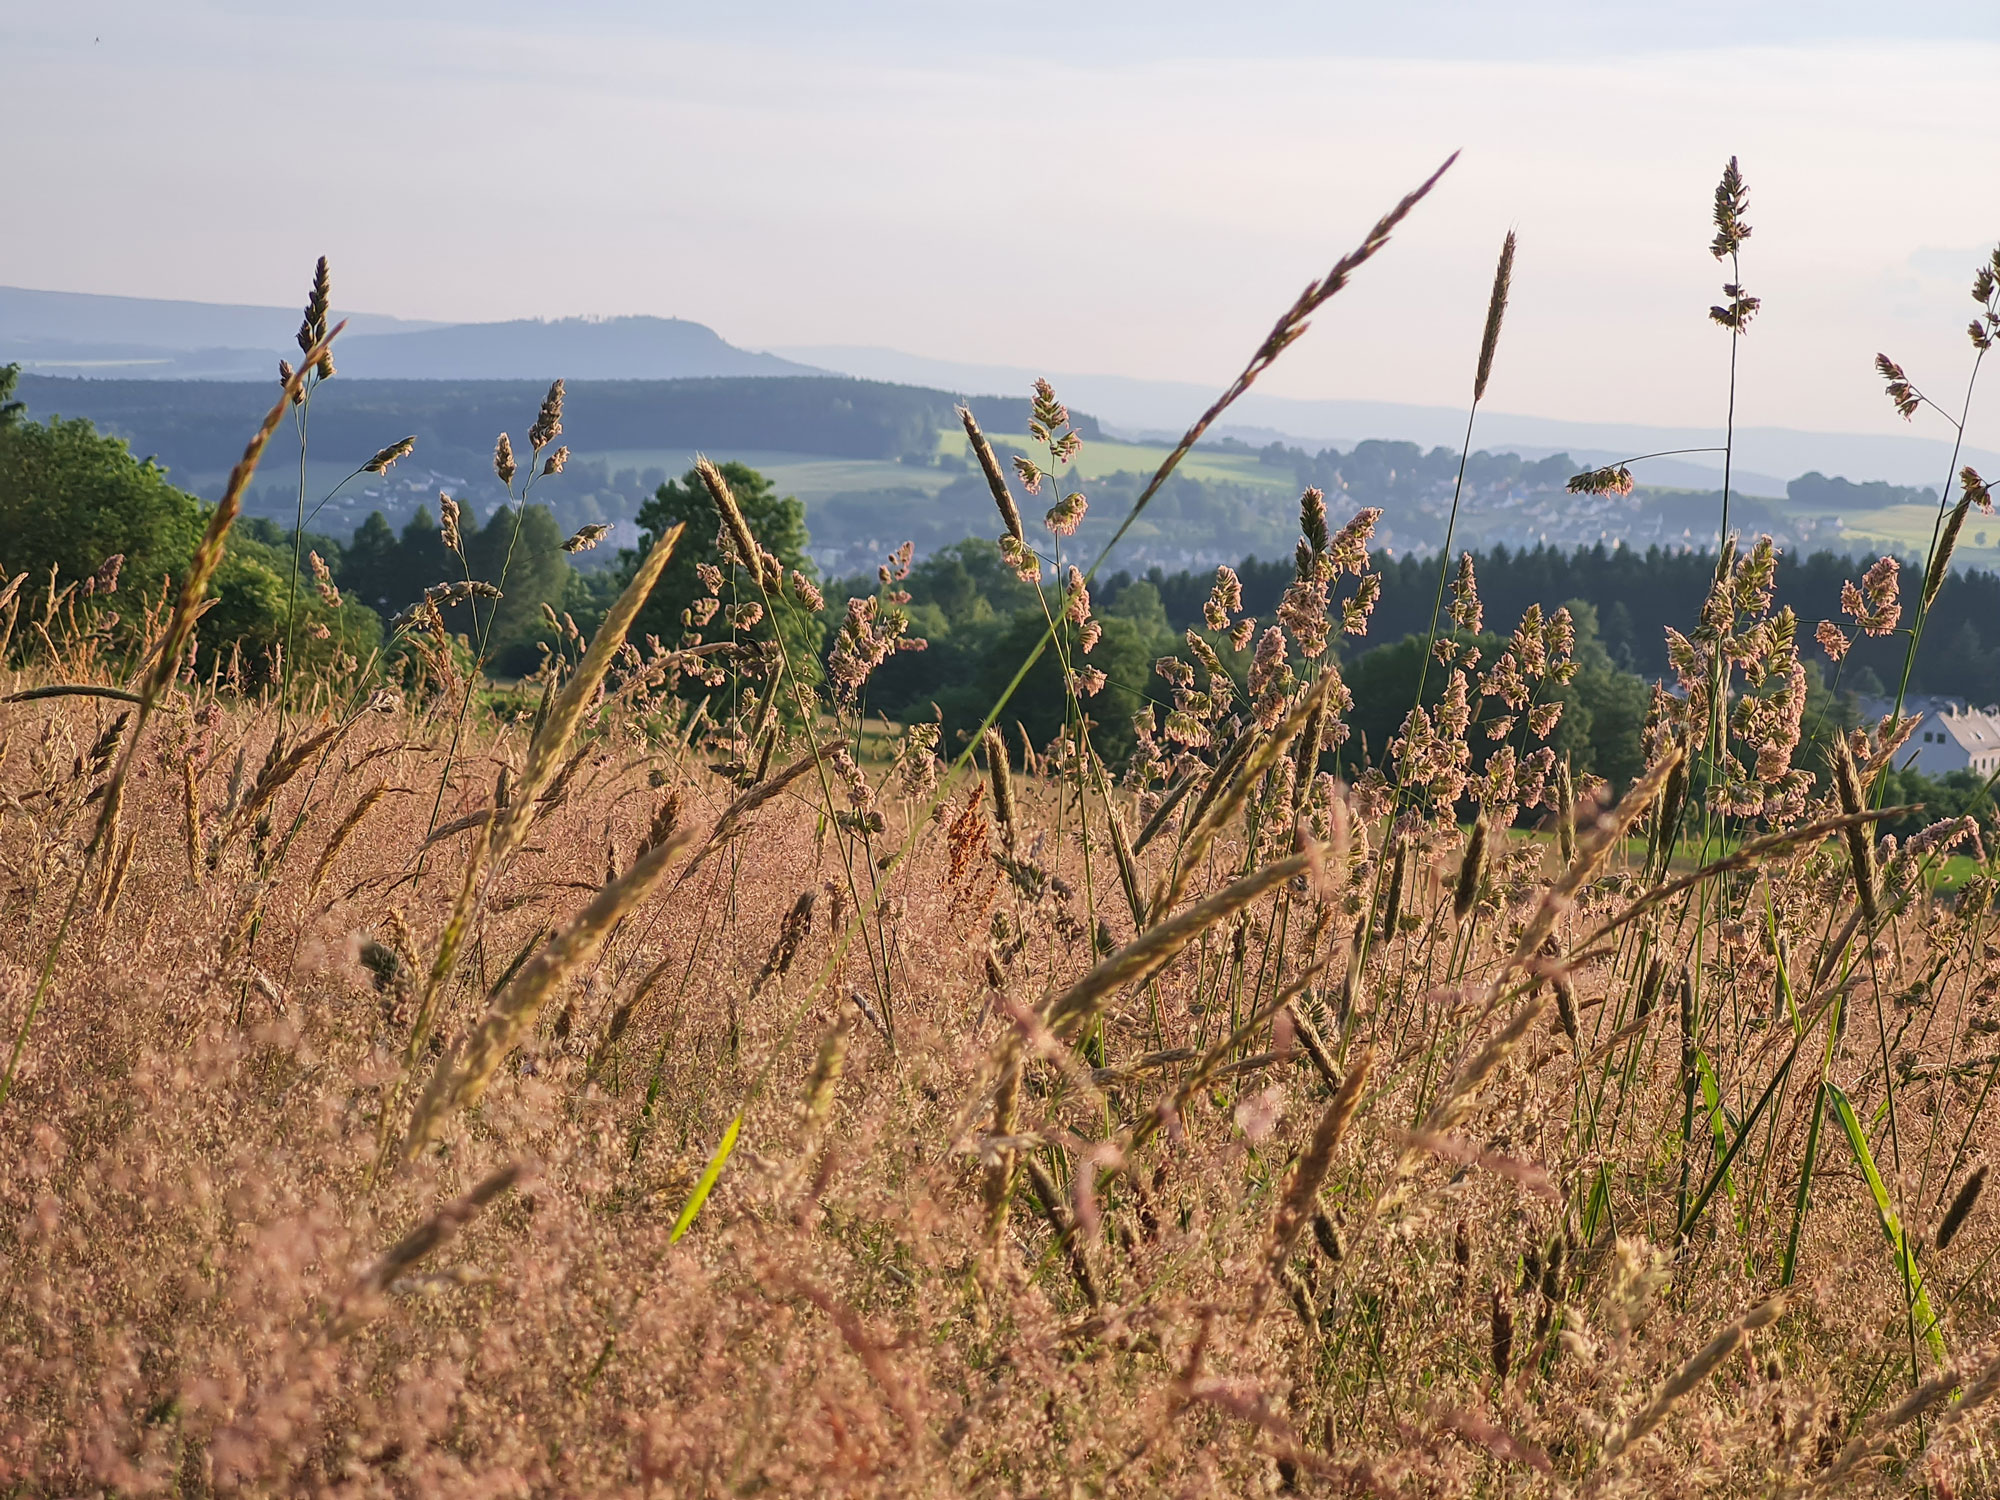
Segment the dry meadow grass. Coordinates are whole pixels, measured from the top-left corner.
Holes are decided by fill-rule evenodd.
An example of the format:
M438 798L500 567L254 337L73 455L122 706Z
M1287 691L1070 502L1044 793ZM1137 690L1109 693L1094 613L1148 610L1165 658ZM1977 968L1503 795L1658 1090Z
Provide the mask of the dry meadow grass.
M1926 870L1975 834L1955 823L1899 845L1874 837L1871 782L1909 725L1856 736L1823 783L1802 763L1797 623L1770 610L1768 546L1730 547L1650 729L1650 771L1615 801L1555 760L1545 687L1564 677L1567 617L1533 613L1494 662L1440 637L1441 704L1412 717L1388 767L1347 787L1318 768L1345 731L1330 637L1366 627L1369 516L1335 531L1307 494L1297 586L1259 637L1220 577L1206 634L1130 768L1105 768L1089 745L1088 580L1058 571L1048 638L1072 684L1070 728L1012 765L990 737L945 767L919 730L886 769L850 758L871 668L901 644L893 559L877 599L850 607L825 683L740 634L637 650L615 608L587 653L569 640L515 708L488 708L421 607L398 626L409 660L393 693L361 663L341 683L233 685L219 658L190 655L198 596L158 602L123 657L18 580L6 620L35 641L0 720L0 1018L17 1044L0 1110L0 1494L1726 1495L1991 1493L2000 1346L1985 1179L2000 970L1991 865L1948 905L1927 895ZM711 478L741 603L810 608L811 588L765 556ZM1231 394L1240 393L1382 242L1415 195L1287 314ZM717 732L692 733L676 688L730 663L741 695ZM320 293L280 405L328 375ZM1011 561L1041 577L1008 477L988 458ZM1066 413L1045 389L1037 412L1051 473L1064 463ZM559 389L530 434L529 474L562 430ZM1476 579L1454 580L1452 623L1478 628ZM1246 683L1209 668L1226 637L1249 663ZM1504 836L1533 807L1554 839ZM1056 491L1055 558L1075 506Z

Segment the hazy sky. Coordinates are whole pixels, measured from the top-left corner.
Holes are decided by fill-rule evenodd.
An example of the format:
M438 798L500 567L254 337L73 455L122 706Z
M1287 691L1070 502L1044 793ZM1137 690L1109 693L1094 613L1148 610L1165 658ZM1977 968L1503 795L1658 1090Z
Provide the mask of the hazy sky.
M1556 4L921 5L385 2L278 8L260 0L0 0L0 89L11 125L0 284L234 302L298 301L314 254L331 255L341 304L446 320L641 312L697 318L743 345L878 344L945 358L1223 383L1298 289L1453 148L1465 154L1432 200L1267 380L1277 394L1451 403L1465 396L1494 254L1509 226L1522 237L1515 297L1488 403L1501 410L1593 420L1701 424L1719 419L1728 339L1704 317L1723 276L1707 252L1711 193L1723 161L1736 152L1753 189L1744 280L1766 303L1743 350L1741 420L1832 430L1899 430L1869 363L1885 347L1940 394L1963 384L1971 270L2000 236L2000 3Z

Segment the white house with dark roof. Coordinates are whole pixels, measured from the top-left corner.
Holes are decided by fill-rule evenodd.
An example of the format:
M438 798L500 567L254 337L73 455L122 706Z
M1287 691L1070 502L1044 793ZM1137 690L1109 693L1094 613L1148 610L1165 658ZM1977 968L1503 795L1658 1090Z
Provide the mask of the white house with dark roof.
M1910 750L1915 752L1914 760L1907 762L1926 775L1941 775L1951 771L1966 770L1985 776L2000 768L2000 713L1992 709L1973 709L1954 704L1939 712L1925 713L1899 759L1907 761Z

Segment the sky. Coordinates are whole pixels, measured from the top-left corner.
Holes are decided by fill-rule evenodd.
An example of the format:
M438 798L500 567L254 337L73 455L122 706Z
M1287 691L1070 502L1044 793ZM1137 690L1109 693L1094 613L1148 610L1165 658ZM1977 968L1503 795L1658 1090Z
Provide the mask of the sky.
M1990 111L2000 67L2000 5L1921 3L1352 3L1019 5L886 3L402 0L278 8L258 0L0 0L0 84L11 132L0 285L242 303L300 301L314 256L331 256L339 305L408 317L459 320L645 313L695 318L747 348L874 344L944 359L1225 384L1294 295L1453 150L1463 154L1435 193L1260 387L1285 396L1450 404L1467 398L1494 257L1509 228L1521 238L1514 293L1487 403L1496 410L1586 421L1698 426L1720 421L1728 394L1728 337L1705 317L1726 276L1707 251L1715 179L1734 153L1752 189L1743 281L1765 304L1740 350L1738 421L1826 431L1903 431L1870 367L1879 348L1954 406L1969 371L1970 276L2000 237L2000 136Z

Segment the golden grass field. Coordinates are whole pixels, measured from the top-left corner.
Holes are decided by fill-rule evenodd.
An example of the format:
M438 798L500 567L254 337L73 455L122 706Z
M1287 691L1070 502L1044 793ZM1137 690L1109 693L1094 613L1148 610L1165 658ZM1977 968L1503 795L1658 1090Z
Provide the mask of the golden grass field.
M1045 591L1069 718L1051 745L953 744L863 718L867 676L905 641L893 558L876 597L852 601L821 672L754 634L759 617L813 605L814 587L761 549L717 470L702 467L725 558L686 607L712 639L639 649L626 633L682 534L663 535L590 641L573 631L503 710L478 693L477 643L447 637L434 601L484 596L445 584L395 625L395 656L305 681L243 673L200 635L205 591L262 445L329 370L324 263L293 370L176 593L130 602L120 637L76 585L10 585L3 622L18 662L0 718L0 1014L8 1044L0 1122L0 1495L1991 1495L2000 1350L1987 1174L2000 1029L1996 869L1971 817L1880 839L1874 782L1912 726L1889 720L1801 763L1799 623L1772 607L1769 544L1730 542L1648 725L1649 769L1628 788L1576 778L1547 746L1572 639L1566 614L1531 610L1494 661L1472 659L1481 610L1469 563L1452 580L1443 695L1351 786L1322 769L1347 703L1331 641L1366 626L1372 512L1334 528L1316 491L1302 497L1297 579L1273 623L1244 621L1228 569L1129 765L1106 766L1092 744L1089 582L1075 569ZM1232 391L1240 393L1386 240L1421 188L1289 309ZM1011 563L1043 580L1012 488L968 415ZM521 447L495 453L502 483L558 454L560 382ZM1075 454L1065 411L1043 384L1034 436L1052 469ZM1239 681L1209 641L1257 642ZM1948 859L1975 861L1946 900L1930 884ZM1507 242L1477 392L1505 308ZM1553 837L1505 836L1538 808Z

